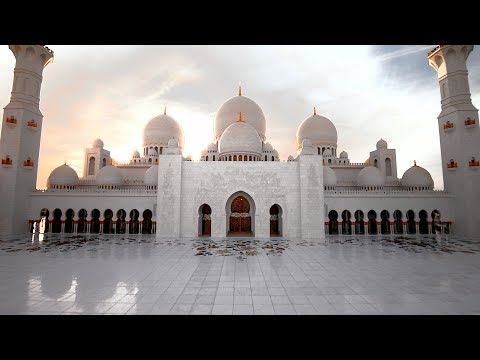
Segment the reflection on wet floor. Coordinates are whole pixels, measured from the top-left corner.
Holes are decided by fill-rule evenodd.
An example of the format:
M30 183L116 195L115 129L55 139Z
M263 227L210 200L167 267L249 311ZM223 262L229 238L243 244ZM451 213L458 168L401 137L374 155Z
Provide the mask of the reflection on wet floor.
M0 252L10 253L23 251L30 252L49 252L53 251L68 252L87 246L87 251L97 251L106 245L113 246L121 246L133 244L153 246L179 247L192 246L196 256L233 256L240 260L244 259L249 256L254 256L262 254L278 256L282 254L291 247L326 247L336 244L348 246L362 246L373 247L380 251L389 252L404 251L418 253L424 252L435 253L463 253L472 254L480 252L480 243L473 240L444 235L424 235L334 236L329 236L324 240L294 240L280 237L265 239L235 237L231 238L193 238L177 240L171 239L158 239L153 235L136 235L70 234L33 234L30 240L26 241L25 237L19 236L3 237L0 241Z

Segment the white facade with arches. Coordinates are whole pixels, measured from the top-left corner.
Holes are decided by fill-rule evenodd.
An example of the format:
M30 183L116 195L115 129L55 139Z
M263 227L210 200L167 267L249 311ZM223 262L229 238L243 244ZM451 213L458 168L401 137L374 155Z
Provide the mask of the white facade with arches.
M211 143L201 153L200 162L183 156L184 136L181 124L164 110L162 114L145 122L142 150L133 149L130 162L120 163L115 161L100 138L84 151L83 175L77 173L65 163L51 172L46 189L35 189L42 119L38 104L43 68L54 58L51 50L41 45L15 45L10 47L17 60L11 101L5 108L0 145L2 164L0 168L0 234L13 234L41 228L45 231L73 233L154 233L160 238L247 236L263 238L278 236L290 238L321 239L330 234L410 234L453 233L473 238L478 236L475 229L480 220L477 209L480 196L480 136L477 111L471 103L465 62L472 46L440 46L428 54L430 63L438 72L442 97L442 112L438 117L446 191L436 191L429 172L415 163L400 178L397 173L396 150L389 147L385 140L380 139L364 163L352 163L346 151L337 148L338 134L334 123L316 111L299 124L288 160L280 158L272 143L266 141L266 116L258 103L243 95L240 87L237 95L224 102L216 113Z

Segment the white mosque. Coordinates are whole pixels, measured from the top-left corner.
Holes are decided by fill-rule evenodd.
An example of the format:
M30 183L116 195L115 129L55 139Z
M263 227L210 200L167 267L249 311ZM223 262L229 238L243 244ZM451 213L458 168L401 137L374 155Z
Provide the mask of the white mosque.
M299 123L291 156L283 160L266 137L267 122L260 106L241 92L224 102L216 113L212 142L202 151L200 162L183 156L185 139L180 123L165 112L148 121L143 132L143 149L133 151L130 162L120 164L112 159L102 140L97 139L85 151L82 178L67 164L56 167L49 176L46 190L35 189L43 117L39 109L40 91L43 70L53 59L53 51L43 45L9 45L16 61L11 99L4 111L0 145L0 234L17 234L33 231L60 233L154 234L162 238L250 236L265 238L276 236L301 239L324 239L327 235L402 234L432 234L447 233L474 238L478 237L480 189L480 134L477 109L471 103L466 62L473 45L440 45L428 53L429 64L438 72L441 95L441 112L438 118L445 191L435 190L430 172L415 163L399 178L397 174L396 150L389 148L385 140L379 139L364 163L351 163L347 151L337 152L337 130L332 121L316 113Z

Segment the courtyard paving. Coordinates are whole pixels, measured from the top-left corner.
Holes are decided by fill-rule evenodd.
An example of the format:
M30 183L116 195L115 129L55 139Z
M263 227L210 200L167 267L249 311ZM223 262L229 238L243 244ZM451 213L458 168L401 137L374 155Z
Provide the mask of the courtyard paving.
M319 314L480 314L480 244L473 241L440 235L368 236L332 236L320 241L274 238L270 239L238 238L211 239L207 238L173 240L157 239L152 235L37 234L32 237L9 237L0 239L0 314L211 314L215 315L270 314L292 315Z

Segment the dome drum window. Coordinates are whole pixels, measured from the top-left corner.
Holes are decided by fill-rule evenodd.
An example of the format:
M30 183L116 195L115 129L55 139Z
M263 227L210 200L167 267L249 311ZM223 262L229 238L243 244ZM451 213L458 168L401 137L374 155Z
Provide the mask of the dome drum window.
M454 124L449 121L447 121L443 126L444 131L449 131L453 130L454 126Z
M475 126L476 122L476 120L474 119L468 118L464 121L465 127L470 128Z

